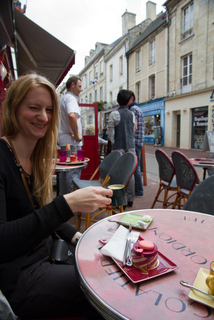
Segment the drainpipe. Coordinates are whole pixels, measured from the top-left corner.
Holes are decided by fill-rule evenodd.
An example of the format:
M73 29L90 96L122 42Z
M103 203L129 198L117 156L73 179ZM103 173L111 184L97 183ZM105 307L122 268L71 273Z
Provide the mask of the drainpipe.
M168 10L165 6L166 10L166 14L167 28L167 97L169 93L169 15Z
M127 62L127 89L129 89L129 60L127 55L126 54Z

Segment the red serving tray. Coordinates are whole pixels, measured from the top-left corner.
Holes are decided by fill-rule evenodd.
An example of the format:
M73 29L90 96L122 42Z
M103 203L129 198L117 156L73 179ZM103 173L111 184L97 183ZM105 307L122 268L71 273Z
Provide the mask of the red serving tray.
M160 252L158 250L158 255L159 263L158 267L156 269L150 270L149 269L148 274L142 274L140 269L139 269L134 266L130 267L126 266L123 266L123 263L119 261L114 258L112 258L113 260L118 266L133 283L137 283L155 278L156 277L169 273L179 268L179 267ZM98 241L103 245L106 244L108 240L104 239ZM143 240L143 238L139 237L139 240Z

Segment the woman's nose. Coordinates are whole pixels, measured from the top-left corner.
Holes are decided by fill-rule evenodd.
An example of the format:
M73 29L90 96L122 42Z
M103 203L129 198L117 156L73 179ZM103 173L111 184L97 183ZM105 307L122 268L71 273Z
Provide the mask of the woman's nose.
M42 121L46 122L48 121L48 115L46 109L41 109L38 116L40 120L44 120Z

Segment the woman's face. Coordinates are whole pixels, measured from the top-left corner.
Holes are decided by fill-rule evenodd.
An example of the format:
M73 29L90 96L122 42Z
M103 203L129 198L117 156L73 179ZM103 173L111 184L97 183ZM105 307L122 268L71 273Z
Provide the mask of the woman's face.
M16 118L18 123L19 129L19 134L23 135L26 138L33 140L37 140L43 137L46 133L51 123L53 115L53 108L51 95L47 88L43 86L38 86L30 89L18 107L16 113Z

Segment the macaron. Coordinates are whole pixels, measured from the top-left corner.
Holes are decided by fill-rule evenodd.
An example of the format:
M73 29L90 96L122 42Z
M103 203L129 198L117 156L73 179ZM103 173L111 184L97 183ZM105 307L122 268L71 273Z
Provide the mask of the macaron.
M154 243L148 240L141 240L138 245L141 249L149 251L149 250L153 250L154 248Z
M150 219L152 219L150 215L144 215L142 219L143 221L148 222L152 220Z

